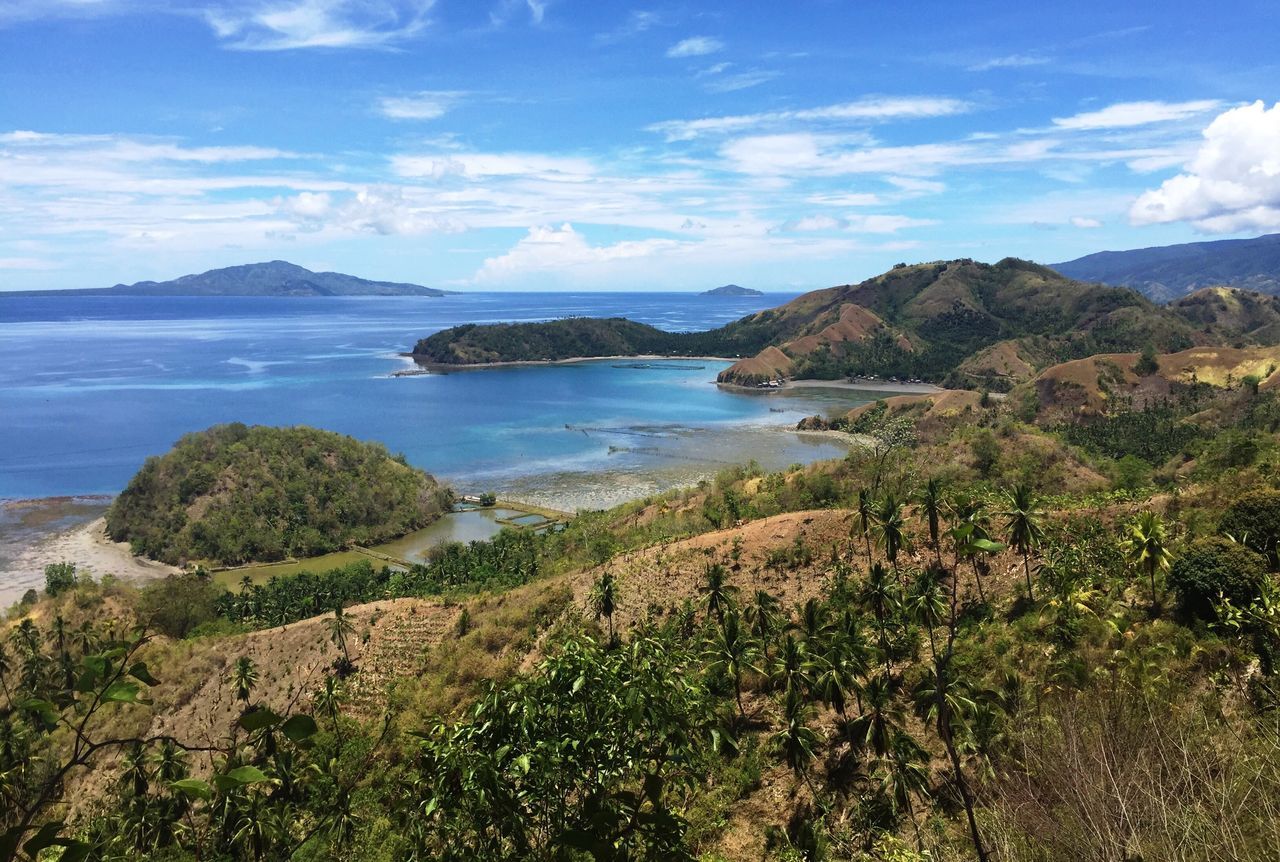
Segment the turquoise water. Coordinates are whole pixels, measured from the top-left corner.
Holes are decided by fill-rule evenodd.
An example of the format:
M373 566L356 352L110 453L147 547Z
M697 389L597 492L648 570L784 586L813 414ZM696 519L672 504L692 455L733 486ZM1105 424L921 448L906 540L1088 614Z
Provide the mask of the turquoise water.
M399 356L419 338L456 323L546 319L573 315L626 316L672 330L706 329L790 298L713 298L684 294L488 294L431 298L246 299L242 298L10 297L0 294L0 499L118 492L147 456L165 452L180 435L221 422L312 425L379 442L466 492L495 490L560 508L606 504L680 483L754 457L767 467L841 455L844 447L831 439L781 431L805 415L836 412L875 396L838 390L801 390L762 394L723 391L711 383L725 362L593 362L562 366L518 367L394 378L390 374L410 364Z

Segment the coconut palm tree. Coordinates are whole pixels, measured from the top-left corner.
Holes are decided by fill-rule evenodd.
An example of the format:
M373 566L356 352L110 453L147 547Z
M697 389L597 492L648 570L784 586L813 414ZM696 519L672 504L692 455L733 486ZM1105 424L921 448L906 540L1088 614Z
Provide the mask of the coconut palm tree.
M877 757L883 758L888 753L894 733L901 728L905 719L905 714L895 698L897 685L888 672L877 674L868 680L863 692L863 710L861 714L845 724L844 730L854 748L861 751L870 751Z
M1026 484L1020 483L1007 495L1009 509L1002 513L1005 519L1009 545L1016 549L1023 557L1028 599L1034 600L1029 561L1029 556L1032 550L1040 545L1044 537L1044 532L1041 522L1045 513L1037 509L1036 502L1032 489Z
M733 599L736 589L727 583L728 575L726 568L718 562L707 566L704 585L702 589L703 601L707 607L708 614L714 614L722 626L726 611L732 607Z
M880 544L884 549L885 555L901 582L901 577L897 562L898 555L905 545L905 526L902 503L891 494L886 494L876 508L875 521Z
M934 551L938 565L942 565L940 542L941 533L940 528L941 517L945 502L945 489L940 479L935 477L929 479L915 496L916 510L917 515L923 516L927 524L930 544Z
M616 609L617 589L616 579L612 572L604 571L593 587L591 598L592 605L597 621L602 615L607 619L609 630L609 641L612 645L616 641L614 626L614 613Z
M789 688L784 699L784 726L771 737L773 745L796 776L805 780L812 787L809 769L820 741L817 733L807 725L812 715L812 709L797 690Z
M922 746L905 730L895 730L886 754L882 759L878 772L881 790L895 813L905 811L912 824L917 840L917 848L923 851L923 840L914 812L912 796L917 795L927 800L929 793L929 756Z
M781 627L781 619L779 611L780 603L772 594L765 590L757 590L751 602L744 608L743 617L750 633L761 645L763 659L766 666L770 665L769 643Z
M865 543L868 567L872 564L871 531L875 518L875 507L874 500L870 491L866 488L859 490L858 495L856 513L856 522L857 528Z
M260 678L253 661L247 656L240 656L232 667L231 680L237 698L247 707L251 693Z
M789 631L783 641L782 647L775 659L772 674L775 686L785 690L794 689L807 690L812 687L812 679L810 673L811 662L804 642L795 638Z
M861 592L861 599L864 605L871 610L875 619L879 637L879 645L885 662L886 670L891 669L888 635L889 619L899 604L899 592L896 585L888 576L887 571L882 564L877 563L872 565Z
M758 671L752 663L755 656L755 647L742 629L740 615L736 610L729 609L723 616L721 625L717 629L708 647L706 655L711 673L726 672L734 682L735 696L741 717L745 718L745 710L742 698L742 678L744 671Z
M343 657L343 666L349 668L351 664L346 637L355 633L355 628L349 617L345 613L344 609L339 605L334 608L333 616L326 620L326 626L329 632L330 638L341 650Z
M1155 576L1157 571L1168 570L1173 558L1167 546L1167 530L1162 520L1152 511L1147 510L1142 513L1128 526L1123 545L1127 559L1132 564L1146 573L1150 582L1153 609L1159 607Z

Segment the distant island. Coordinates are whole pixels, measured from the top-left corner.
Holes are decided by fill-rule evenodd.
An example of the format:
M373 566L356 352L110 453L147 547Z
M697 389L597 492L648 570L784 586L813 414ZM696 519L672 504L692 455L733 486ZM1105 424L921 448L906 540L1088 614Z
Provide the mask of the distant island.
M1092 254L1067 262L1053 264L1052 268L1070 278L1132 288L1159 302L1172 301L1205 287L1222 286L1251 290L1273 295L1280 294L1280 234L1271 234L1249 239L1209 241L1121 251L1105 251Z
M763 292L755 289L743 287L735 284L730 284L701 292L702 296L722 296L745 297L764 296Z
M82 295L159 296L289 297L357 296L443 296L450 292L415 284L375 281L335 272L315 272L285 261L274 261L234 266L184 276L165 282L143 281L128 285L120 284L107 288L11 292L7 295Z

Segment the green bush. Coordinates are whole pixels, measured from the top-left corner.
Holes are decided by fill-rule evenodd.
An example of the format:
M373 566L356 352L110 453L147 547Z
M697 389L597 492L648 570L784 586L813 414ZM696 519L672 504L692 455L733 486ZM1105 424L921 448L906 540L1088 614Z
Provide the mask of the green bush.
M1277 568L1277 545L1280 541L1280 491L1270 490L1260 490L1245 494L1235 501L1225 512L1219 524L1219 532L1232 537L1256 551L1266 555L1273 570Z
M219 598L226 590L212 582L204 571L174 575L149 583L143 588L139 604L140 618L146 625L174 638L183 638L199 627L219 617Z
M1189 618L1208 620L1217 619L1216 606L1220 596L1224 596L1237 606L1246 606L1259 596L1263 580L1267 575L1265 558L1243 545L1225 538L1215 537L1196 540L1173 565L1167 580L1177 593L1179 611Z
M55 596L73 587L76 583L76 564L62 562L47 565L44 570L46 586L46 593L51 596Z

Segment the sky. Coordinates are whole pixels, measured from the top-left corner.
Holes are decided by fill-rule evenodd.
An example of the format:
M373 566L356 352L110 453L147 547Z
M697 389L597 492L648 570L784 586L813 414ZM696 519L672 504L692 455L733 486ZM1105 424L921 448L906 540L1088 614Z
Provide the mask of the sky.
M0 290L99 287L282 258L310 268L461 290L694 290L731 282L766 290L803 290L862 280L903 261L1016 256L1049 263L1093 252L1280 231L1280 21L1273 1L1048 3L800 0L638 4L604 0L0 0Z

